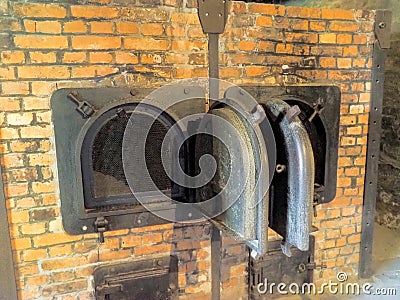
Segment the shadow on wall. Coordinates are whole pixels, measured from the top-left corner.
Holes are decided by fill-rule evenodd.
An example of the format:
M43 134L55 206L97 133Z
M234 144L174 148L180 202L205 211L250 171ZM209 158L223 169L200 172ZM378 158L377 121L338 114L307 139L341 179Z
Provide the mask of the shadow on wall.
M310 7L341 8L344 9L390 9L393 13L392 25L391 48L388 52L388 56L386 66L386 75L385 86L382 133L381 153L379 169L379 177L377 207L376 219L378 223L392 229L400 229L400 88L398 84L398 79L400 75L400 0L292 0L282 2L288 5Z

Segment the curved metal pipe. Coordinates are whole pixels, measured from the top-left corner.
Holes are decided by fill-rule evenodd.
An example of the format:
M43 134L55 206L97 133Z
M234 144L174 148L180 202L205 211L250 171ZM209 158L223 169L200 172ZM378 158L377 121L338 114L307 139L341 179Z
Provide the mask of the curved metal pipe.
M311 216L312 204L314 193L314 179L315 175L314 158L312 147L307 131L298 116L300 109L296 106L291 106L279 99L275 99L270 101L266 104L273 115L277 118L283 115L279 122L279 127L283 136L287 158L288 186L288 191L287 200L288 204L285 242L282 247L282 251L288 256L291 256L290 247L294 246L303 252L309 249L309 235L311 227Z

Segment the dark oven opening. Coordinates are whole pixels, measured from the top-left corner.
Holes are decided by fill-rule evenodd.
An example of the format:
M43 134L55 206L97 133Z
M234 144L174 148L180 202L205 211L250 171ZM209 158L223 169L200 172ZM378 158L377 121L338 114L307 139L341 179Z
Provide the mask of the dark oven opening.
M159 115L155 121L153 116L157 113L156 108L146 107L146 111L135 110L137 103L119 105L114 107L97 117L86 133L82 144L81 157L81 163L85 209L94 210L113 210L140 205L133 193L140 193L142 197L152 202L160 201L157 196L156 189L175 200L182 200L185 195L185 190L170 179L162 166L161 149L164 139L167 135L168 130L174 130L178 132L168 136L179 138L183 134L173 127L174 121L165 111ZM134 186L129 186L125 173L123 162L123 144L124 134L130 118L134 118L135 126L142 124L152 124L145 143L145 163L134 153L128 157L133 161L129 165L134 165L136 170L128 174L133 177L130 182L135 182ZM186 146L184 143L180 150L179 157L175 160L171 152L164 161L173 168L180 166L185 170L185 160ZM139 141L143 140L144 136L129 136L129 145L134 149L138 146ZM149 171L150 178L140 171L146 168ZM134 133L144 134L142 130L138 130Z

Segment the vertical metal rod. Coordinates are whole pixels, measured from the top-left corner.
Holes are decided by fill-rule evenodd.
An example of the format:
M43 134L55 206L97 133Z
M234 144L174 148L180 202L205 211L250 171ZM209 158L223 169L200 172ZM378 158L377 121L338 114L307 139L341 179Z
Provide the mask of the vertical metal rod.
M211 270L212 292L212 300L220 300L221 267L221 252L222 246L221 233L219 229L214 225L212 225L211 242ZM209 39L208 43L209 67L209 100L215 100L219 98L219 84L217 79L219 78L219 34L210 34L208 35ZM209 102L205 104L209 107Z

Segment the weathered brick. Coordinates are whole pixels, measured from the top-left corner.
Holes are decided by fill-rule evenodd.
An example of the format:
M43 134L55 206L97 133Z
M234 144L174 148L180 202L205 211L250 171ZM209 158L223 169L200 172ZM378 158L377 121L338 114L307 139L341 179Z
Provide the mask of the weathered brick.
M333 33L322 33L324 34L320 34L319 38L319 42L321 43L330 44L335 44L337 41L337 35Z
M332 31L345 32L357 32L359 28L358 24L353 22L337 21L332 21L329 26L329 29Z
M120 21L122 22L118 22L116 27L117 31L117 32L121 33L134 34L138 34L139 32L139 27L137 23L133 22L124 22Z
M124 38L124 45L125 49L138 50L168 50L169 46L169 44L168 40L160 39L161 40L150 38ZM187 49L188 52L191 49Z
M1 84L2 88L2 94L5 95L25 95L29 94L29 83L27 82L4 82Z
M145 24L142 24L141 26L141 30L140 30L143 35L150 36L158 36L163 34L163 28L162 24L156 23L149 23Z
M42 52L37 51L33 52L30 52L29 54L31 62L32 63L55 63L57 59L56 54L55 52Z
M241 51L253 51L255 49L256 45L254 41L250 40L241 40L238 45L238 49Z
M17 47L22 48L33 49L31 48L38 49L60 49L68 47L68 38L65 36L61 36L39 35L18 35L14 37L14 42Z
M87 26L85 22L81 20L73 20L75 21L71 21L64 23L63 30L63 32L68 33L83 33L87 32Z
M268 16L258 16L256 20L256 26L259 26L268 27L273 25L273 22L272 17Z
M73 17L78 17L87 19L96 18L100 18L109 19L116 18L119 14L119 10L116 8L107 7L95 6L87 6L81 5L83 6L71 6L71 13Z
M46 223L42 222L38 223L34 223L24 224L20 226L20 230L23 235L36 235L43 234L46 230ZM42 258L47 256L47 254L45 254ZM45 253L47 252L45 251L44 251Z
M324 19L328 19L347 20L354 20L355 18L353 11L349 10L333 9L322 9L322 18Z
M321 9L316 8L296 7L292 6L294 7L287 7L286 10L286 15L289 17L298 17L305 18L316 19L321 17Z
M25 62L25 56L24 52L20 51L2 51L1 54L1 60L2 64L21 64Z
M86 61L86 53L84 52L66 52L63 54L62 61L64 63L81 63Z
M249 3L248 5L248 9L249 13L254 13L272 15L281 15L281 16L285 14L285 7L280 5L264 4L253 3Z
M63 66L20 66L22 67L18 67L18 76L21 78L35 78L39 79L50 78L58 78L62 79L70 77L70 73L67 67Z
M101 21L102 22L96 21L92 21L94 22L90 22L90 32L93 33L113 33L114 31L114 24L113 22L109 22Z
M35 247L40 247L53 245L62 244L68 243L80 240L82 238L79 236L75 236L69 235L63 232L59 233L52 233L41 235L36 236L33 238L33 242ZM55 265L51 266L51 262L59 262L67 267L70 266L75 266L79 264L73 264L73 260L78 258L72 258L69 260L63 260L65 259L55 261L50 261L46 262L46 266L48 266L48 270L56 269L60 267ZM83 257L79 257L84 260L86 259ZM61 262L64 261L63 263Z
M115 56L116 63L123 64L137 64L138 62L138 55L134 54L136 53L128 52L117 52L116 51Z
M15 79L15 68L13 67L3 67L5 68L0 68L0 80L10 80Z
M105 66L87 66L83 67L77 67L72 69L71 73L71 77L74 78L84 78L95 77L104 76L116 73L118 72L118 69L116 68Z
M107 52L91 52L89 55L89 59L91 63L111 63L113 59L113 57L111 53Z
M95 36L73 36L72 39L72 47L75 49L116 49L120 47L121 45L121 38L112 36L114 37L107 36L103 37Z
M14 12L18 15L26 17L43 18L64 18L66 15L66 8L60 5L48 4L41 4L37 3L35 4L15 4L13 7Z
M135 7L133 8L122 8L121 11L121 17L124 18L131 20L148 22L167 21L169 18L169 12L159 7L155 8L145 8ZM193 14L193 21L197 21L197 25L199 22L198 18L199 17L195 18L196 14Z

